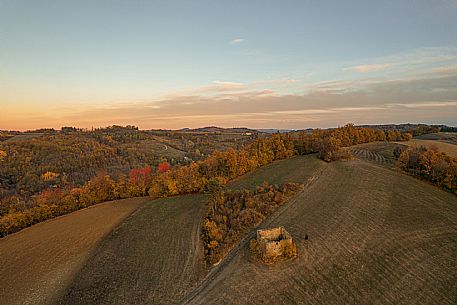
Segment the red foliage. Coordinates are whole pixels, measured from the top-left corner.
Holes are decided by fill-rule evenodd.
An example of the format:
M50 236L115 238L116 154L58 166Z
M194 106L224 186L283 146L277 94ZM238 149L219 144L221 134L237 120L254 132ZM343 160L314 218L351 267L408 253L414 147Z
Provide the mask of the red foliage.
M150 181L152 171L150 166L146 165L144 168L132 169L129 174L129 177L132 184L137 185L141 182L146 182Z
M165 161L164 161L158 165L158 172L160 173L164 173L170 170L171 167L169 163Z

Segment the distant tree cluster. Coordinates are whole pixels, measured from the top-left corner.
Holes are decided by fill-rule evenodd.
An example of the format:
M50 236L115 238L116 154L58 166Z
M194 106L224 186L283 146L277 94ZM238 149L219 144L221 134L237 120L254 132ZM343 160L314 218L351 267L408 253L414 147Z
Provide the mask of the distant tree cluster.
M154 176L152 182L152 186L147 193L154 198L180 194L202 192L202 191L211 192L235 178L262 166L277 160L288 158L294 155L293 144L289 138L277 134L269 138L259 139L240 150L229 149L223 152L219 151L215 152L203 161L193 162L186 166L182 166L174 168L168 171L163 171Z
M436 133L440 132L440 129L442 129L438 126L425 125L421 125L409 131L413 136L417 136L427 134Z
M441 127L440 131L443 132L457 132L457 127L454 127L444 126L442 127Z
M106 173L100 172L80 187L69 185L62 187L48 188L26 201L17 196L8 196L3 199L0 205L0 236L4 236L41 221L71 212L98 203L118 199L149 195L154 198L190 193L213 191L232 179L276 160L291 157L294 153L293 146L289 139L278 134L271 137L257 140L239 151L231 149L223 152L216 151L205 160L191 163L185 166L177 166L173 168L165 161L159 163L155 172L150 166L132 169L128 176L121 174L113 177ZM44 169L42 174L35 179L49 183L57 179L62 179L60 175L52 170ZM78 173L77 168L73 172Z
M214 264L221 260L241 239L247 232L257 226L266 218L295 194L303 189L303 184L287 183L281 186L274 186L264 183L264 185L257 187L256 191L243 190L231 191L221 191L214 194L208 205L208 209L202 225L202 235L205 251L205 256L208 263Z
M0 201L9 196L16 196L25 201L32 196L50 187L62 187L82 185L95 175L99 171L115 168L128 171L130 166L138 166L138 164L144 164L144 160L134 161L130 164L127 156L120 156L118 148L105 145L87 136L72 134L63 135L47 135L42 137L4 143L0 143L0 150L4 151L0 167Z
M302 132L295 136L295 148L299 154L318 153L319 158L329 162L335 160L350 158L350 152L346 148L354 145L379 141L408 141L412 138L412 134L409 132L404 132L402 133L396 130L390 130L386 131L364 127L356 127L352 124L348 124L339 128L327 130L321 130L317 129L312 131L312 133Z
M448 156L448 155L435 149L428 149L422 146L418 148L406 148L401 151L398 150L394 155L397 155L400 167L408 173L425 180L450 192L457 194L457 158Z

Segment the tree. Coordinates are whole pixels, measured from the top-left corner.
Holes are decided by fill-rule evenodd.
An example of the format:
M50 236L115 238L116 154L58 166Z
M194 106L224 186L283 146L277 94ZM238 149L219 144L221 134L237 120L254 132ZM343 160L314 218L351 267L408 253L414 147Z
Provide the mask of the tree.
M0 150L0 161L3 161L7 156L7 152L2 150Z
M164 161L158 164L158 172L160 173L164 173L170 170L171 167L169 163L165 161Z

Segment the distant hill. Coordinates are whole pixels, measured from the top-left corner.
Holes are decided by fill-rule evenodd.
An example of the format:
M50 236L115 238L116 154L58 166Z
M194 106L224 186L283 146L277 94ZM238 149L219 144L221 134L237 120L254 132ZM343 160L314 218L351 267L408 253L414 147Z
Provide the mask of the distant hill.
M271 133L269 134L276 133L284 133L296 131L298 130L288 129L255 129L258 131L266 133Z
M433 127L438 129L446 126L444 125L437 125L419 124L406 123L402 124L384 124L364 125L356 125L360 127L365 127L384 130L390 130L407 131L416 129L421 128L428 128Z
M212 133L258 133L263 131L241 127L239 128L225 128L214 126L208 126L206 127L196 128L192 129L188 128L179 129L178 131L187 132L193 132Z

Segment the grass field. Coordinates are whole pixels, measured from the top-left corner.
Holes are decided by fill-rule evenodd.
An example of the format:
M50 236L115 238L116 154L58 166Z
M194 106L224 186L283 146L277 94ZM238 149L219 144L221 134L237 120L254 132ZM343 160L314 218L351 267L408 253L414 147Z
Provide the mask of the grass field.
M317 180L312 183L298 199L284 211L270 220L269 226L284 225L298 243L298 257L294 260L267 267L253 259L246 245L233 255L232 259L223 266L209 282L204 282L194 295L182 304L455 304L457 300L457 203L457 197L410 177L376 165L357 160L348 162L337 162L329 164ZM304 235L309 235L309 240L305 242Z
M16 135L4 141L5 142L13 142L26 141L35 138L40 137L44 135L43 133L31 133L29 134L26 133L22 134Z
M19 232L0 239L0 304L10 305L21 304L52 304L63 292L65 287L72 279L96 244L119 223L148 199L146 198L136 198L104 203L38 224Z

